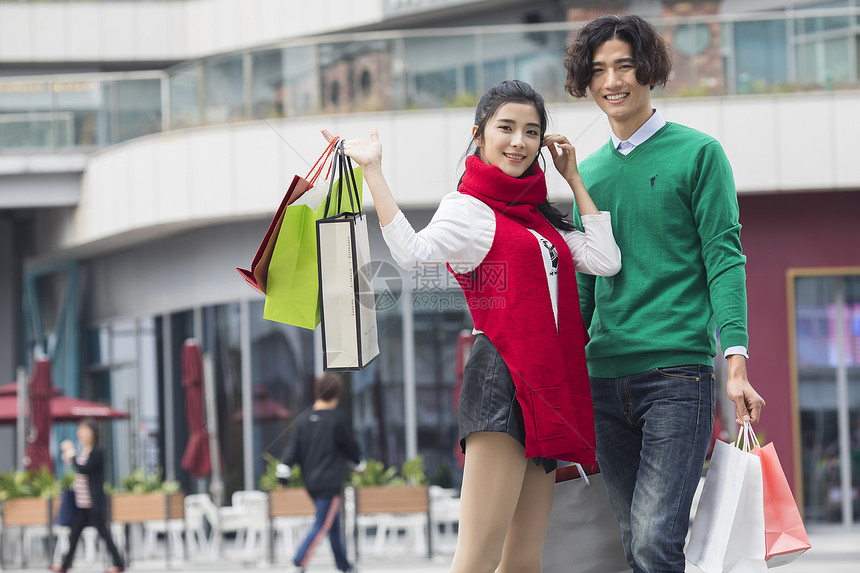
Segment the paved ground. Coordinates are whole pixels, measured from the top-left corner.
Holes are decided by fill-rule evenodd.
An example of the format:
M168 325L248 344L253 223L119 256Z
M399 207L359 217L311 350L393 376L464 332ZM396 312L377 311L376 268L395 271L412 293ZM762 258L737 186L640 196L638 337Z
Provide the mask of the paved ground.
M836 526L816 526L810 528L809 533L813 548L793 563L779 569L780 573L860 573L860 526L848 529ZM228 559L220 562L207 561L175 563L168 569L165 561L135 561L128 571L144 573L160 573L165 571L216 572L232 573L262 571L285 571L288 563L282 562L273 565L268 563L246 564ZM397 572L420 573L445 573L450 565L450 556L433 559L419 558L364 559L358 563L361 573L388 573ZM309 568L310 572L330 573L335 571L331 561L330 554L326 551L318 556ZM3 568L5 573L21 573L44 570L44 564L33 563L29 569ZM95 572L103 570L91 564L82 565L73 571ZM687 573L698 573L698 568L689 565Z

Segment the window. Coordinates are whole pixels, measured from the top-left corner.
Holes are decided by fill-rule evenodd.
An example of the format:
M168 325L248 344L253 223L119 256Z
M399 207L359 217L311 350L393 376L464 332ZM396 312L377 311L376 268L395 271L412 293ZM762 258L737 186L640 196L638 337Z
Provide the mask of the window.
M200 64L195 64L169 75L170 113L171 128L175 129L197 125L201 123L201 111L199 103L200 89L200 78L201 68Z
M160 322L151 318L138 319L120 319L88 330L84 345L86 360L86 370L81 382L80 396L85 399L109 405L129 413L131 419L100 423L100 440L107 452L106 478L108 482L116 485L118 479L141 467L147 473L154 473L163 463L161 442L162 422L159 415L159 398L162 382L159 372L158 355L160 342ZM58 424L61 436L74 439L75 432L74 423Z
M254 480L256 484L265 468L264 452L280 458L291 435L290 428L296 417L313 403L314 356L314 331L263 319L264 300L257 300L250 304L251 365L254 423ZM235 411L232 416L234 426L242 420L242 411Z
M734 24L733 34L734 40L734 61L737 90L741 94L767 92L777 86L788 83L788 54L785 22L781 20L763 20L761 21L738 22Z
M797 367L798 399L800 414L800 434L805 514L807 520L822 522L856 521L860 516L860 270L858 273L832 276L796 275L793 282L794 300L795 357Z
M205 98L205 120L209 123L219 123L246 118L244 93L243 60L241 54L236 54L211 60L204 62Z

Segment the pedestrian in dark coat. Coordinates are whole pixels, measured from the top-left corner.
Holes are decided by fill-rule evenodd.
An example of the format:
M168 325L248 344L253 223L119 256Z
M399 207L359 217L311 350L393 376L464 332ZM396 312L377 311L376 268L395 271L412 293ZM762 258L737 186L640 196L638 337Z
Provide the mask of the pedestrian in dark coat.
M284 455L284 467L279 467L281 477L289 476L289 467L295 464L300 465L305 486L315 505L316 515L314 524L292 561L296 571L304 571L316 547L323 538L328 534L338 571L354 571L347 558L343 536L341 512L342 493L347 462L359 463L360 449L345 414L337 408L343 385L341 377L335 373L327 373L316 379L314 387L316 399L311 409L304 412L297 418L295 432Z
M94 420L84 419L78 424L77 437L82 449L77 453L74 445L70 440L66 440L61 444L64 462L71 464L76 473L73 488L75 499L76 511L71 526L69 551L64 557L61 566L50 566L51 570L64 573L72 566L77 544L85 526L94 526L104 541L111 556L113 564L107 573L117 573L125 570L124 563L111 537L106 525L106 501L104 491L105 472L104 467L104 450L98 444L98 431Z

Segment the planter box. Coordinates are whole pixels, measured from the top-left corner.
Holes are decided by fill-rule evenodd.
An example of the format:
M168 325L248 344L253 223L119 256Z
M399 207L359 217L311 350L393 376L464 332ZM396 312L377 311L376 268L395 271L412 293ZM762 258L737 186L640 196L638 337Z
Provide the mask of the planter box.
M429 514L429 486L374 486L356 488L356 508L357 514L362 515L381 513L406 514L412 514L416 513Z
M284 488L273 490L269 492L269 503L270 517L280 517L311 516L315 515L315 507L312 500L304 488L297 488Z
M41 498L21 498L4 501L2 505L3 517L3 523L5 527L16 526L47 526L49 522L49 500Z
M184 519L184 494L165 494L161 493L139 494L122 493L111 496L111 521L119 523L139 523L149 521L163 521L173 519Z
M387 535L395 535L399 529L406 529L414 532L421 528L426 536L423 546L417 536L413 537L414 546L410 550L414 555L424 547L428 557L432 557L432 547L429 490L429 486L375 486L356 488L355 493L356 510L354 516L354 528L357 554L361 538L366 536L366 531L370 528L376 528L376 540L373 551L379 554L387 554L388 550L383 548L383 542Z

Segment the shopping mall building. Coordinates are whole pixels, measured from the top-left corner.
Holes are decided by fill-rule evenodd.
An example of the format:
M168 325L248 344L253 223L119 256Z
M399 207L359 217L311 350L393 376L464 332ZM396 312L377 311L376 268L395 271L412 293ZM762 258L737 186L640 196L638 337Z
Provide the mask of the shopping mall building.
M248 264L289 181L324 149L321 127L351 138L378 127L386 152L385 169L396 198L415 227L426 224L441 196L456 188L478 95L498 81L515 77L533 84L550 102L552 129L572 137L582 158L608 140L609 125L592 101L575 101L564 92L563 49L571 32L602 11L636 12L654 21L674 46L674 79L653 97L664 118L711 133L723 144L736 176L748 280L751 380L768 401L760 433L775 445L809 521L860 521L860 91L860 1L731 0L695 2L538 0L526 3L503 0L223 0L35 2L0 0L0 383L15 379L17 366L31 367L36 354L52 358L54 383L70 395L106 402L132 415L105 426L112 478L160 466L189 492L207 487L179 466L188 437L180 355L183 342L194 337L213 361L219 442L225 458L227 490L254 488L263 468L262 452L280 453L290 432L290 418L254 416L255 401L274 400L296 414L309 405L313 375L322 368L318 334L263 319L263 301L233 269ZM368 455L394 464L421 453L435 483L457 485L455 397L459 334L472 325L460 293L441 268L379 273L376 284L381 357L363 372L349 375L345 407ZM392 263L366 196L373 258ZM551 196L569 211L571 199L555 173L549 176ZM0 449L0 468L15 467L16 449ZM15 443L15 430L0 425L0 442ZM57 428L54 442L72 430L66 425ZM721 408L730 428L732 408Z

